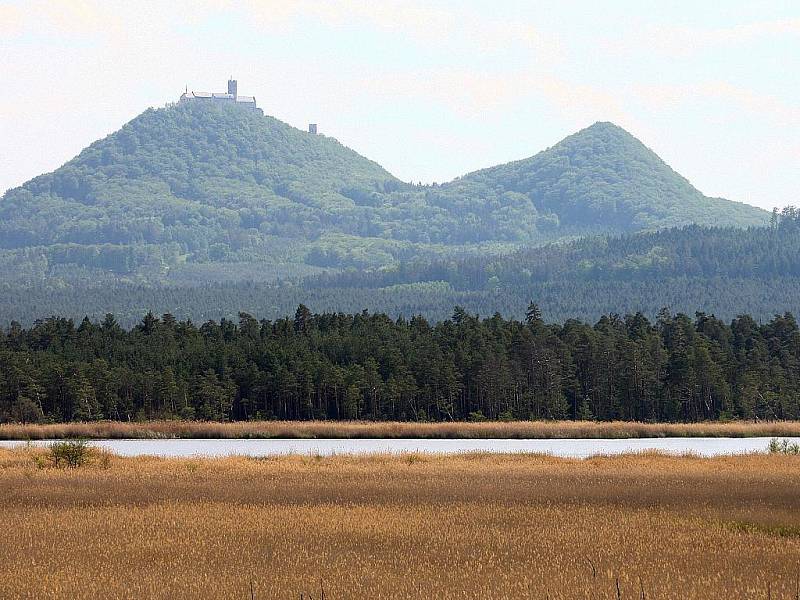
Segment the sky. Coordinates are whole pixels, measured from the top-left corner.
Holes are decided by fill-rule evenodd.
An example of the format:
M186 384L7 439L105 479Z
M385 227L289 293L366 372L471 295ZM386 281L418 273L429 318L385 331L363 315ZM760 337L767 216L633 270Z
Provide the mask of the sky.
M319 123L320 132L335 138L407 181L443 182L476 169L530 156L596 121L612 121L634 134L703 192L768 208L800 203L800 1L788 1L537 1L297 0L178 0L152 2L131 0L0 0L0 67L4 88L0 94L0 193L63 164L91 142L113 132L147 108L175 101L183 90L224 91L230 75L239 80L239 94L255 95L264 112L303 129L310 122Z

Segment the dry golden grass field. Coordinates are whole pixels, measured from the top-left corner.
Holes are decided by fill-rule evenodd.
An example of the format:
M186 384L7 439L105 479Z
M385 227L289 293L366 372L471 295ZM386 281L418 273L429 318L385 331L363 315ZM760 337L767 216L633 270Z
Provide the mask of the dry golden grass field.
M67 470L50 466L42 449L0 450L0 598L129 599L156 598L299 599L330 600L352 598L533 598L568 599L749 598L796 599L800 559L800 457L769 454L708 459L643 455L574 460L525 455L309 457L198 459L122 458L97 454L87 466Z
M137 422L101 421L103 422L44 424L0 424L0 439L9 440L78 438L107 439L140 438L433 438L513 439L689 437L785 437L800 436L800 421L790 421L675 423L602 422L584 421L533 421L469 423L465 422L420 423L410 422L330 421L259 421L237 422L159 421Z

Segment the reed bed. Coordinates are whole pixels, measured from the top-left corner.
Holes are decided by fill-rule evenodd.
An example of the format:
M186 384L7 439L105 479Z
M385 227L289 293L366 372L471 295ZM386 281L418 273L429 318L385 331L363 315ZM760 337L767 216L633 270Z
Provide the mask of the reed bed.
M0 424L0 440L25 440L79 438L94 439L222 438L346 439L350 438L501 439L566 439L599 438L604 439L674 437L800 437L800 421L791 421L672 423L566 421L467 422L424 423L406 422L334 421L256 421L234 422L162 421L134 422L103 421L99 422L46 424Z
M762 454L708 459L650 454L573 460L531 455L312 457L194 459L122 458L104 455L75 470L42 466L43 449L0 450L0 598L167 598L316 599L382 598L623 598L795 598L800 552L800 457Z

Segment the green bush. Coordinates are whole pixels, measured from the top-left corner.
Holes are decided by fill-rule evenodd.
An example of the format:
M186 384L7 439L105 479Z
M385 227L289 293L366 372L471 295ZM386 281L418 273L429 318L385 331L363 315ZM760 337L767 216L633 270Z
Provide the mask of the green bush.
M56 442L50 445L50 457L54 465L58 467L78 468L84 465L88 462L90 453L90 448L86 440L71 440Z
M488 420L481 410L478 411L470 412L468 418L469 422L484 422Z
M773 438L769 444L769 452L773 454L800 455L800 444L796 443L793 443L786 439Z

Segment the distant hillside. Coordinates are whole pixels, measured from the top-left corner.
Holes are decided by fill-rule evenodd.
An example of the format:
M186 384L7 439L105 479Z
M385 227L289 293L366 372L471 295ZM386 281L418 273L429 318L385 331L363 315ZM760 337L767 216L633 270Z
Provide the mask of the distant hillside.
M678 277L770 277L785 276L800 277L800 211L788 206L772 227L756 227L745 229L692 226L631 234L587 237L571 242L524 249L502 256L472 257L458 260L411 261L392 268L370 273L354 271L315 277L306 281L307 288L346 287L373 288L441 281L458 290L474 290L519 289L529 284L550 281L639 281Z
M354 271L313 277L303 282L310 298L324 303L327 298L377 299L366 306L397 307L409 314L420 312L432 318L442 318L450 304L460 303L483 314L496 312L521 317L529 301L538 302L546 316L555 320L574 318L593 319L604 313L642 312L653 317L663 306L690 313L700 310L730 318L744 312L765 319L788 310L800 314L800 210L788 206L769 226L744 229L693 226L622 235L587 237L576 241L525 249L503 256L477 256L459 260L410 261L393 268L370 273Z
M582 233L586 231L627 232L684 225L689 223L720 226L766 225L768 216L765 211L745 204L706 197L631 134L611 123L596 123L530 158L474 172L445 186L448 195L492 202L521 195L529 199L534 211L563 229Z
M604 314L641 312L653 318L665 307L692 315L698 310L729 320L744 312L764 321L787 310L800 315L800 211L788 207L771 227L740 229L691 226L644 233L594 237L522 250L505 256L406 261L396 267L372 272L353 270L336 274L316 275L301 282L201 284L188 287L127 285L60 289L24 288L0 282L0 325L15 319L27 324L49 314L100 319L110 310L127 326L136 322L149 310L199 321L224 318L236 321L239 311L270 319L292 314L300 302L317 311L358 312L364 309L408 316L420 314L431 320L449 319L456 304L475 314L523 317L530 301L538 303L546 320L563 321L573 318L593 320Z
M532 158L473 173L444 185L416 186L399 181L386 170L331 138L302 132L282 122L239 107L185 103L157 110L149 109L116 132L95 143L59 169L7 192L0 202L0 276L18 285L58 287L99 283L178 285L206 282L265 281L351 267L369 270L413 260L504 253L519 247L602 232L629 232L692 223L743 226L766 223L767 212L735 202L706 198L631 135L609 123L597 123Z
M252 260L279 264L298 260L282 240L315 238L330 230L357 230L363 215L352 198L368 190L385 192L403 185L378 165L362 157L332 139L306 134L277 120L242 108L184 104L164 109L146 111L117 132L97 142L55 172L37 178L6 194L0 203L0 246L7 249L38 247L49 265L70 264L107 269L127 275L146 265L174 266L186 261L199 263Z
M367 269L396 264L413 259L489 254L592 233L634 231L694 223L741 226L767 223L768 213L746 205L705 197L633 137L612 124L598 123L532 158L473 173L444 185L415 186L401 182L384 169L330 138L308 134L270 117L236 107L184 104L143 113L114 134L91 145L66 165L6 193L0 201L0 276L17 284L61 286L109 281L128 284L181 284L191 282L272 280L281 277L352 267Z

